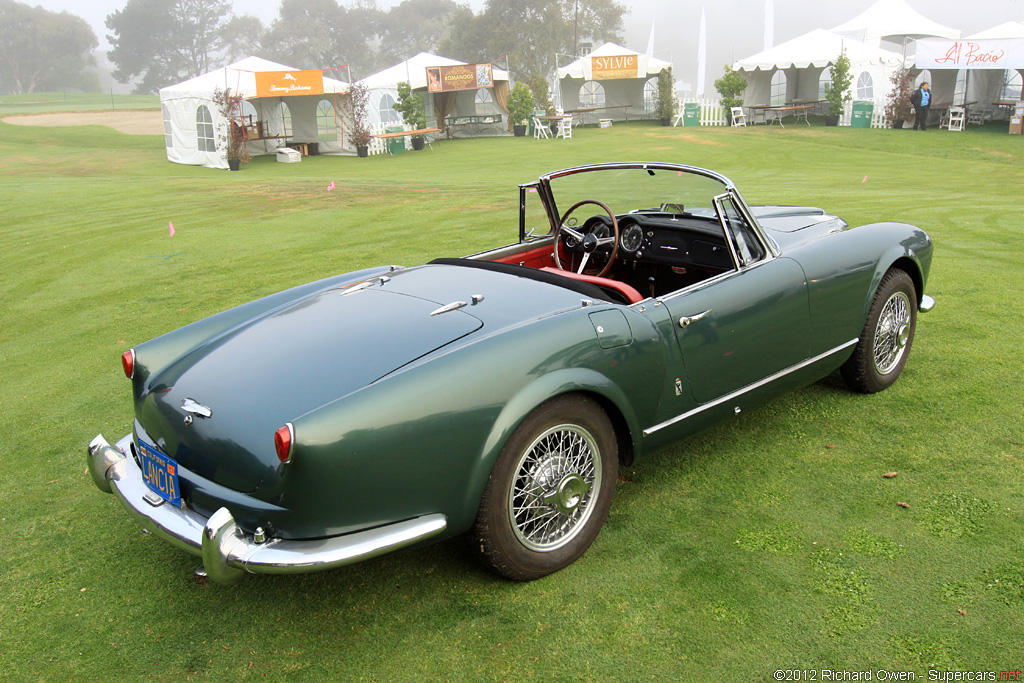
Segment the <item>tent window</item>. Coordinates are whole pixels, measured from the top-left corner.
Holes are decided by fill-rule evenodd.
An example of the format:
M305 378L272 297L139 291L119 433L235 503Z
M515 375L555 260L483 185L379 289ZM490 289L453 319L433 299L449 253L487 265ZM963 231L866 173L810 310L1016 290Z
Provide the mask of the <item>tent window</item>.
M211 115L209 109L202 105L197 110L196 121L197 147L199 151L212 152L216 152L216 142L214 136L214 129Z
M161 104L165 139L165 146L170 149L173 145L173 140L170 116L169 111L166 105Z
M656 112L656 107L658 88L658 77L652 77L647 80L644 85L644 104L645 114L652 115Z
M778 70L772 75L770 100L769 104L774 106L778 105L782 105L786 103L787 85L787 78L785 72Z
M335 109L332 103L328 100L324 99L319 101L316 111L318 138L319 141L337 141L337 126L335 116Z
M873 80L869 72L862 72L858 78L856 87L857 99L865 100L869 100L873 99Z
M493 109L493 96L491 90L488 88L481 88L476 91L475 98L475 103L476 113L479 115L492 113Z
M962 104L966 103L967 87L967 70L958 70L955 85L953 103L956 104Z
M595 81L587 81L580 87L579 105L582 107L603 107L605 104L605 93L603 85Z
M241 121L238 123L245 125L254 125L258 118L257 111L251 102L243 100L240 104L240 109Z
M1004 78L1001 99L1019 101L1022 94L1022 84L1024 81L1020 72L1014 69L1009 69L1004 72Z
M822 70L819 80L818 89L818 100L826 100L825 86L831 84L831 70L827 68Z
M927 82L931 84L932 80L931 75L929 70L924 70L919 73L915 80L915 88L919 87L922 83Z
M400 114L393 108L397 100L389 94L386 93L381 96L379 108L380 118L381 122L385 124L397 123L401 122Z
M281 126L282 130L281 134L286 137L290 137L292 134L292 119L289 107L286 103L282 102L280 106L281 108Z

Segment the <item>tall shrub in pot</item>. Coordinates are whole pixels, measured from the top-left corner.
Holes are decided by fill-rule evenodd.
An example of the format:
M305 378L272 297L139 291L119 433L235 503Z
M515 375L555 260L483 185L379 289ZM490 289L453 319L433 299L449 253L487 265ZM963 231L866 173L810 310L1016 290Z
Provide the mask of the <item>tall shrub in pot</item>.
M725 74L714 82L714 86L721 98L721 104L725 111L728 122L731 124L731 108L743 105L743 99L739 97L745 90L747 86L747 82L738 72L733 70L729 65L724 65Z
M656 109L656 113L663 126L669 126L677 110L678 104L675 93L675 85L672 73L672 67L667 67L659 73L657 84L657 92L655 104Z
M888 95L884 111L884 118L886 125L895 128L902 128L904 122L913 120L914 113L910 98L914 89L914 77L911 71L901 66L890 76L890 82L893 87Z
M402 114L404 122L414 130L425 128L426 124L422 97L413 93L409 83L404 81L397 84L398 101L392 107ZM422 135L412 135L413 149L422 150L424 145L424 139Z
M369 92L365 85L357 82L351 86L350 90L343 102L343 106L351 121L351 128L348 136L349 140L356 148L358 156L363 157L368 156L368 147L371 140L368 111Z
M532 113L534 105L534 98L526 84L520 81L514 86L510 92L507 105L510 120L515 136L524 136L527 128L526 123Z
M825 96L829 104L829 113L826 117L826 126L836 126L840 116L844 113L845 104L851 100L850 89L852 83L851 66L849 58L845 54L845 48L831 67L831 81L824 86Z

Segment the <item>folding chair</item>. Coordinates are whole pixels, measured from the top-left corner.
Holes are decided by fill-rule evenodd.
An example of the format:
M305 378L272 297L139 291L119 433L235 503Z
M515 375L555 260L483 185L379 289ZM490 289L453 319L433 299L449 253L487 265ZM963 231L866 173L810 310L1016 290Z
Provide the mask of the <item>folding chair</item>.
M981 107L975 107L967 114L967 124L974 125L981 125L984 121L984 116L985 110Z
M731 107L732 127L740 126L746 126L746 117L743 108L741 107Z
M949 107L949 115L948 130L953 131L963 131L965 122L965 109L962 107Z
M561 137L564 139L571 139L572 135L572 127L573 119L572 115L567 115L560 119L558 125L558 130L555 137Z
M549 139L550 137L550 132L547 121L543 121L537 117L533 117L534 129L534 135L535 139L542 139L540 138Z

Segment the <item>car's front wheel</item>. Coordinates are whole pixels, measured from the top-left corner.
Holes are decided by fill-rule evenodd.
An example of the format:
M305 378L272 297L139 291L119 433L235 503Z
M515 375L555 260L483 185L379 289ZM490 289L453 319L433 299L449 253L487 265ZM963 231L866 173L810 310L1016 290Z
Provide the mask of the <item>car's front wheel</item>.
M915 333L917 313L917 297L913 279L904 271L893 267L885 274L874 296L863 331L853 354L841 368L842 376L851 389L864 393L873 393L886 389L896 381L907 361Z
M471 545L487 566L506 578L521 581L534 580L568 566L585 552L595 539L606 518L613 498L617 474L617 444L613 427L601 407L591 398L580 395L565 395L546 402L531 413L512 434L499 456L486 486L477 517L468 537Z

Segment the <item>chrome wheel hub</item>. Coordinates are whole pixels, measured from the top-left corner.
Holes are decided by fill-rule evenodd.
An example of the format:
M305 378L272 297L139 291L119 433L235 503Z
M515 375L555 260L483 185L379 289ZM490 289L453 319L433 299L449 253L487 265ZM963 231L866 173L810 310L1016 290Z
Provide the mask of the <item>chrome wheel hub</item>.
M529 549L542 552L555 550L567 544L582 530L593 509L596 483L600 482L601 472L600 455L595 439L588 431L577 425L566 424L550 428L535 439L525 451L516 467L508 502L509 514L516 537Z
M893 371L897 366L903 357L910 337L911 307L909 299L904 292L896 292L887 301L879 317L875 332L873 348L873 354L875 366L879 374L884 375Z

